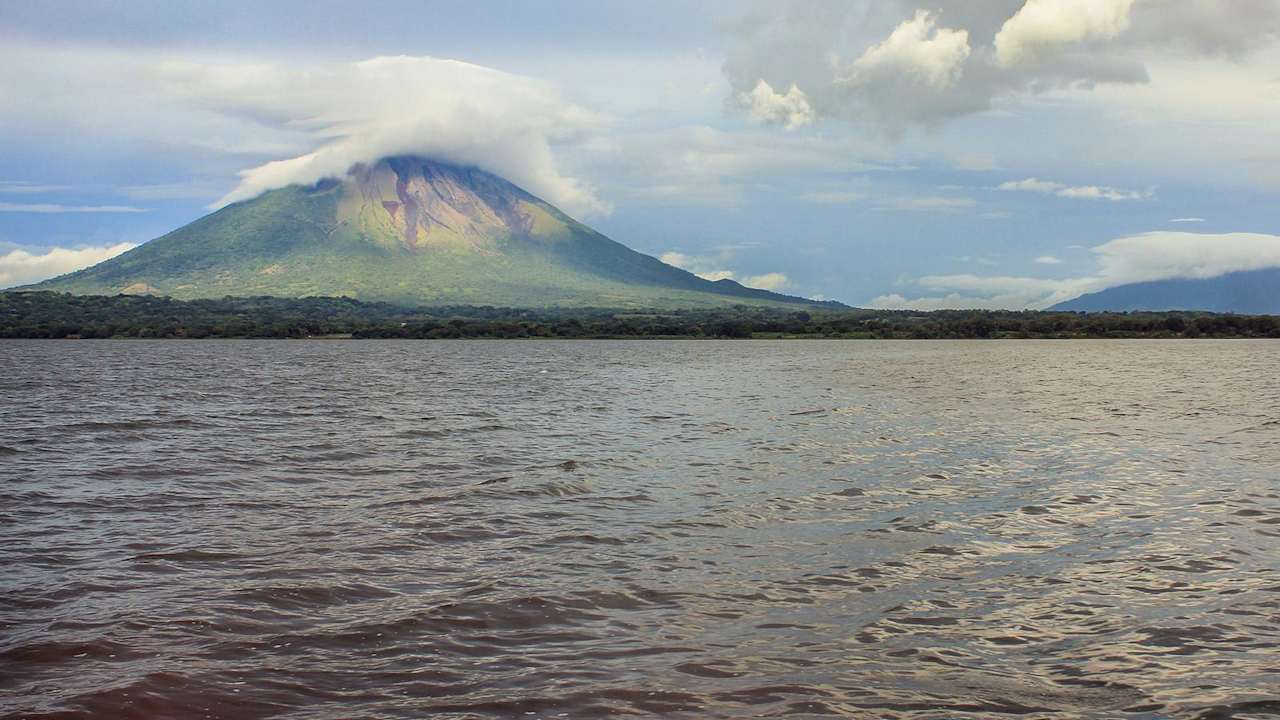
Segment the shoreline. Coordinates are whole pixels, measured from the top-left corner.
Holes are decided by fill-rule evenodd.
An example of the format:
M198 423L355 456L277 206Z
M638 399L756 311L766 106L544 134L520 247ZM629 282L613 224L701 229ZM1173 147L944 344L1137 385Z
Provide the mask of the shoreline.
M0 294L0 338L97 339L124 338L433 339L491 338L514 339L754 339L758 340L1121 339L1280 338L1280 316L1223 314L1189 311L1084 313L1022 310L951 310L921 311L744 305L709 308L527 308L476 306L407 307L342 298L317 297L296 299L267 296L184 301L152 296L85 296L29 292Z

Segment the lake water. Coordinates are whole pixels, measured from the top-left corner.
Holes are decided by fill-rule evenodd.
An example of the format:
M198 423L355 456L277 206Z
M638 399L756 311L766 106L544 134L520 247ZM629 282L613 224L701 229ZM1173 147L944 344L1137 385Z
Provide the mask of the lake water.
M4 718L664 718L831 717L1242 718L1280 715L1280 343L1263 341L874 342L870 341L169 341L17 341L0 344L0 710Z

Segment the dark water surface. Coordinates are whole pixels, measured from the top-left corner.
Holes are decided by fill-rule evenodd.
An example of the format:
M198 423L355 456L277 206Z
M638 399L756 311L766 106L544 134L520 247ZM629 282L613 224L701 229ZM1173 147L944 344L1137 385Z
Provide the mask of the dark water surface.
M1280 716L1280 343L1263 341L953 342L535 342L54 341L0 343L0 716L7 718L360 718L819 717L1252 718Z

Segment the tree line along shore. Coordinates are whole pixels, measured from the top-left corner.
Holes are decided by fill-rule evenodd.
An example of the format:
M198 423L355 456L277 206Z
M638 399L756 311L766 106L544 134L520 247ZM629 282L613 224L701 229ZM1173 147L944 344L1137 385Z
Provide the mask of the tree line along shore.
M1280 317L1186 312L1084 313L1035 311L942 310L929 312L887 310L766 307L742 305L721 308L654 310L591 308L514 308L474 306L412 308L331 297L300 298L256 297L182 301L156 296L80 296L50 292L0 292L0 338L472 338L839 338L862 339L1101 338L1280 338Z

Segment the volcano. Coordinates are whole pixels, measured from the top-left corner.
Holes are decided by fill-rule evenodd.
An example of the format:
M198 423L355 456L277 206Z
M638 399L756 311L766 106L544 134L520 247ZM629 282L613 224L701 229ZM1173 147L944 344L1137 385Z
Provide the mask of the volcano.
M1280 268L1229 273L1213 278L1180 278L1127 284L1084 295L1051 307L1051 311L1118 312L1151 311L1174 311L1178 310L1246 314L1280 314Z
M321 181L312 187L288 186L223 208L170 233L92 267L23 288L86 294L153 294L185 299L272 295L282 297L339 296L417 306L468 304L520 307L711 307L736 304L805 306L824 304L743 286L731 280L709 281L615 242L504 179L481 170L412 157L398 157L352 168L345 177Z

